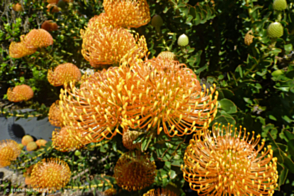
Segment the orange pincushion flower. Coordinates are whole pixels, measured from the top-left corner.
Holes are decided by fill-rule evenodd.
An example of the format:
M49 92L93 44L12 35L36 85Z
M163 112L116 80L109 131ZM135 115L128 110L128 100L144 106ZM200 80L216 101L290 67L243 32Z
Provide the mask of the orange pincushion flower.
M34 29L30 31L26 36L22 36L21 38L24 43L25 44L27 48L35 49L39 48L46 47L53 44L53 39L50 33L47 31L43 29Z
M176 55L172 52L168 51L164 51L160 53L157 57L158 58L160 58L170 60L176 60Z
M103 3L104 8L109 20L114 26L119 27L123 27L127 28L130 27L137 28L141 26L145 25L149 23L151 19L150 15L149 6L146 0L118 0L120 1L114 0L104 0Z
M56 4L60 1L58 0L46 0L48 1L44 0L48 3L51 4Z
M47 12L56 13L60 11L59 7L55 4L54 3L52 4L48 4L47 7L47 9L48 7Z
M20 155L21 151L18 146L18 143L13 140L4 140L0 141L0 168L8 166L12 163L10 162L16 160L16 158Z
M71 173L70 169L67 163L59 159L55 158L50 158L52 159L44 159L35 165L31 174L31 186L38 191L43 192L51 192L59 190L62 188L70 181ZM39 190L43 189L43 191Z
M172 137L176 135L181 136L200 131L208 126L215 116L217 111L217 100L218 94L216 91L214 98L212 96L215 91L215 85L208 90L204 84L202 92L200 83L192 70L187 68L185 64L180 64L176 61L164 60L160 58L156 58L142 62L138 62L131 67L133 73L128 80L126 86L126 90L132 92L127 94L128 99L133 101L124 106L125 113L124 124L129 126L134 129L140 129L147 128L147 130L153 130L160 134L162 130L169 136Z
M23 9L21 5L22 4L16 3L18 4L14 4L12 7L13 10L18 12L23 11Z
M61 116L61 112L59 108L59 100L56 101L56 102L52 104L49 110L48 117L49 121L53 126L62 127L63 125Z
M121 156L117 162L115 167L114 170L114 178L116 179L117 185L128 191L135 191L143 189L151 185L154 181L156 174L156 167L155 162L151 162L147 156L147 155L142 154L137 152L135 155L130 152L129 152L124 155Z
M44 29L49 32L52 31L54 31L58 29L58 25L54 22L51 21L53 20L47 20L43 22L41 26L42 29Z
M200 136L195 134L186 150L184 157L185 164L182 167L184 179L189 182L190 188L198 192L199 195L273 195L278 178L277 167L277 159L273 157L273 152L270 145L262 151L265 141L263 140L260 146L257 146L260 139L260 134L255 139L254 132L250 140L249 137L250 133L246 133L246 129L244 129L244 133L241 132L241 126L238 134L237 128L233 131L231 125L221 127L214 124L212 131L213 132L207 131Z
M64 126L66 127L62 127L60 130L56 129L52 133L52 144L54 148L58 150L63 152L72 151L82 148L84 146L83 143L85 139L84 138L85 135L82 129L72 127L68 126Z
M88 23L88 27L86 28L98 28L100 26L104 26L102 25L108 26L112 26L109 21L107 15L104 13L99 14L101 15L96 15L90 19Z
M9 101L13 102L17 102L26 101L32 98L34 94L32 88L27 85L23 84L15 87L13 89L9 88L7 92L7 97Z
M36 49L31 49L26 47L26 45L22 42L12 42L9 47L9 56L13 58L21 58L25 56L30 55L36 52Z
M90 62L91 66L96 68L105 65L118 64L125 55L132 49L138 47L135 39L132 34L127 31L126 29L122 28L114 28L110 26L107 26L103 24L99 24L96 20L90 23L90 28L86 28L85 32L81 31L81 36L83 40L82 49L82 54L85 59ZM144 56L140 56L140 52L137 58L141 58ZM143 47L141 50L147 52Z
M139 143L133 144L133 141L137 139L140 134L141 136L142 132L137 131L133 131L127 130L129 131L124 132L122 137L122 141L124 146L125 147L130 150L137 149L135 148L140 149L141 147L141 143Z
M163 188L158 188L156 189L152 189L147 192L148 193L143 194L143 196L177 196L179 195L175 193L170 190Z
M51 85L56 86L61 86L65 84L63 83L75 82L79 81L81 78L81 73L77 66L71 63L65 63L57 66L54 70L54 72L51 70L49 70L47 75L48 81Z
M73 86L65 90L61 90L60 99L61 97L60 107L62 114L63 122L65 126L72 126L81 128L88 133L87 143L102 141L104 138L111 139L118 132L118 127L122 121L122 109L125 99L122 100L123 84L129 69L128 67L111 67L111 68L96 73L83 80L80 89Z

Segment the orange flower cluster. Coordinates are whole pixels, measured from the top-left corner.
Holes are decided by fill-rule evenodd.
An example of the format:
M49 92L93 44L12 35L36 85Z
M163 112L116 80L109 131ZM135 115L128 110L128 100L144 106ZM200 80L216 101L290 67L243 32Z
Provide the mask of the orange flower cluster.
M7 97L9 101L13 102L17 102L26 101L32 98L34 94L32 88L27 85L24 84L17 86L12 89L10 87L7 91Z
M18 12L23 11L23 9L21 5L22 4L16 3L18 4L14 4L12 7L13 10Z
M84 132L82 129L72 127L68 126L64 126L66 127L62 127L60 130L56 129L56 130L52 132L52 144L54 148L58 150L63 152L72 151L82 148L84 146L83 143L85 143Z
M24 42L12 42L9 47L9 56L13 58L21 58L25 56L30 55L36 52L36 49L33 49L27 48Z
M41 28L49 32L52 31L54 31L58 29L58 25L54 22L51 21L53 20L47 20L43 22L41 26Z
M54 70L54 72L51 70L49 70L47 75L48 81L51 85L56 86L61 86L65 84L66 83L72 82L76 82L80 80L81 78L81 73L77 66L71 63L65 63L57 66Z
M142 51L136 53L137 58L141 58L146 55L147 49L146 40L142 37L137 45L135 39L132 34L123 28L116 28L103 24L102 25L100 21L102 17L96 17L90 22L89 26L85 31L81 31L81 36L83 40L82 49L82 54L86 60L90 62L91 66L96 68L105 65L118 64L125 55L131 50Z
M49 110L48 117L49 122L54 126L61 127L63 126L61 115L61 112L59 108L59 100L56 101L56 102L52 104Z
M172 52L168 51L164 51L160 53L157 57L158 58L160 58L168 60L176 60L176 55Z
M64 125L81 128L87 135L87 140L85 144L93 142L99 142L105 138L110 139L119 132L118 127L122 125L124 133L128 128L137 129L153 130L159 135L163 130L168 136L183 135L191 134L206 128L215 116L216 110L217 92L212 96L215 91L215 87L208 89L204 86L202 91L200 84L192 70L186 68L184 64L180 64L175 61L170 61L159 59L153 59L142 62L135 63L130 67L124 64L119 67L113 67L94 74L83 79L79 88L75 87L71 84L70 88L61 91L60 100L60 108Z
M31 181L31 185L36 191L40 191L40 189L43 189L42 193L43 192L52 192L60 189L66 185L69 181L71 176L71 172L69 167L67 163L61 160L54 158L50 158L52 159L44 159L36 164L33 168L30 179Z
M201 86L194 72L185 65L172 60L164 60L160 58L153 58L142 63L138 62L132 66L133 76L128 79L127 91L134 92L124 95L131 101L124 105L125 112L124 123L134 129L140 129L144 128L147 130L156 130L158 135L163 130L168 136L172 137L175 135L181 136L194 133L195 132L207 128L215 116L217 111L217 105L218 91L213 98L216 86L207 89L204 84L202 92Z
M42 29L32 29L27 35L23 35L20 37L21 41L22 42L12 42L9 47L9 53L10 57L15 58L21 58L28 55L35 53L38 48L46 47L53 44L53 39L51 35L46 30Z
M134 38L132 34L127 31L124 27L139 27L146 24L150 21L150 16L149 7L146 0L125 0L119 1L107 0L102 3L105 9L105 13L103 13L98 16L97 15L91 18L85 31L81 29L81 36L83 40L82 49L82 54L87 61L95 68L108 66L113 64L118 65L123 60L134 61L134 59L139 59L145 56L148 51L146 41L144 37L139 38ZM137 39L139 43L135 43Z
M151 162L146 155L138 153L134 154L130 152L126 153L126 154L121 156L117 162L115 167L114 170L114 178L115 178L118 185L119 186L126 190L131 191L135 191L143 189L151 185L154 181L156 174L156 169L155 162Z
M163 188L159 188L155 189L152 189L146 193L142 195L145 196L177 196L179 195L175 193L170 190Z
M124 101L122 100L123 82L122 78L126 78L129 68L125 67L111 67L106 71L98 72L84 79L81 84L79 89L71 84L70 88L61 91L60 98L60 108L62 112L63 123L66 126L78 127L88 133L87 140L85 144L93 142L98 142L104 139L110 139L118 132L118 127L122 121L122 109Z
M151 19L150 15L149 6L146 0L119 0L121 1L113 0L104 0L103 3L104 8L108 19L113 26L120 27L131 28L129 27L137 28L141 26L145 25L149 23Z
M193 190L197 191L199 195L273 195L275 187L277 187L278 174L277 173L277 159L273 157L273 152L270 145L269 147L263 149L265 143L264 139L259 147L258 143L260 140L260 134L255 137L254 132L250 140L249 135L251 134L246 132L246 128L242 134L241 127L238 134L237 127L234 131L230 125L221 127L214 124L212 131L207 131L201 135L194 135L194 139L190 140L190 143L186 150L184 158L185 164L181 167L183 171L183 176Z
M16 160L16 158L20 155L21 151L18 146L18 143L12 140L4 140L0 141L0 168L8 166L12 163L10 162Z
M47 31L43 29L33 29L26 35L24 36L23 34L21 37L22 42L24 42L27 48L31 49L35 49L49 46L53 44L53 39L50 33Z

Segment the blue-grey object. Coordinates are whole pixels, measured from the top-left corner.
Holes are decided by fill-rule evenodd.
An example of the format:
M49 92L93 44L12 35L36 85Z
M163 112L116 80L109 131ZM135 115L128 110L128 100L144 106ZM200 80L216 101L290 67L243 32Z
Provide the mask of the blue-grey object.
M2 118L0 115L0 142L1 140L10 139L17 141L15 142L21 143L21 140L24 135L30 135L36 139L44 139L48 141L50 141L52 136L52 132L54 131L56 127L50 124L47 117L41 120L37 120L37 117L32 117L25 119L26 118L21 118L17 120L16 121L16 117L12 117L6 118L2 116Z

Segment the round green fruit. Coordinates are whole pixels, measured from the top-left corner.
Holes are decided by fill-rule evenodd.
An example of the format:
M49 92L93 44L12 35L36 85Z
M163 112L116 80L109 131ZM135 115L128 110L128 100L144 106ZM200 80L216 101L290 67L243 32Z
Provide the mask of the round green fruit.
M161 17L162 16L155 14L157 15L154 15L151 21L151 25L156 28L158 27L158 28L162 26L163 25L163 21Z
M282 36L283 36L283 25L282 27L281 23L277 22L275 22L271 23L268 27L267 32L269 37L272 38L278 38Z
M287 8L287 4L286 0L275 0L273 3L273 9L278 11L282 11L286 9Z
M183 34L179 36L178 41L178 45L180 46L184 46L188 45L189 41L189 37L188 39L187 35Z
M75 153L76 156L81 156L81 152L78 150L76 150Z

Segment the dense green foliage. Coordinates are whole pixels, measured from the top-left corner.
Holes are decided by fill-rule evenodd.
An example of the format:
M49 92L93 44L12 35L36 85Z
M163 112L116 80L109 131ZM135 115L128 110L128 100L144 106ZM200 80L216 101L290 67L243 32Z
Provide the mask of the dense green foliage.
M162 18L163 24L158 32L151 24L133 30L146 37L147 42L150 53L149 58L156 56L162 51L171 51L175 53L178 60L194 70L200 81L210 87L214 82L220 95L217 115L213 122L228 123L246 127L248 131L254 131L265 139L267 145L271 145L278 160L279 186L274 195L294 195L294 64L293 42L294 18L293 4L289 2L286 10L280 12L273 10L273 0L225 0L212 2L193 0L148 0L151 16L158 15ZM12 4L18 2L14 0L4 0L0 7L0 64L0 96L3 97L8 87L12 87L18 84L27 84L31 86L35 93L33 100L23 104L46 116L50 105L58 98L60 89L50 85L47 80L47 70L65 62L72 62L82 69L91 68L81 54L81 46L80 29L84 28L90 18L103 12L102 2L97 0L83 0L64 5L60 12L52 14L47 11L45 2L36 0L21 0L25 12L16 12L11 9ZM158 171L155 186L163 187L172 182L179 188L185 186L179 166L183 163L182 157L191 135L184 138L176 137L171 139L164 135L154 139L142 134L137 141L142 141L142 150L146 150L156 162ZM20 40L20 35L28 33L30 29L37 28L47 19L55 21L60 29L51 33L54 39L54 45L27 57L19 59L13 59L8 56L8 49L11 42ZM93 168L93 173L100 173L104 171L108 175L112 174L114 164L119 156L118 150L127 151L121 144L121 136L118 135L109 143L100 146L94 151L81 150L83 157L95 156L102 157L107 157L99 167L94 169L92 164L89 160L84 158L80 159L72 153L67 155L54 151L55 155L73 157L73 161L77 159L86 167ZM270 23L279 21L284 28L283 36L273 40L267 36L267 29ZM181 34L187 34L190 43L184 47L178 46L177 39ZM245 34L252 29L254 40L249 46L244 43ZM47 155L53 152L48 150ZM94 180L88 180L95 184Z

